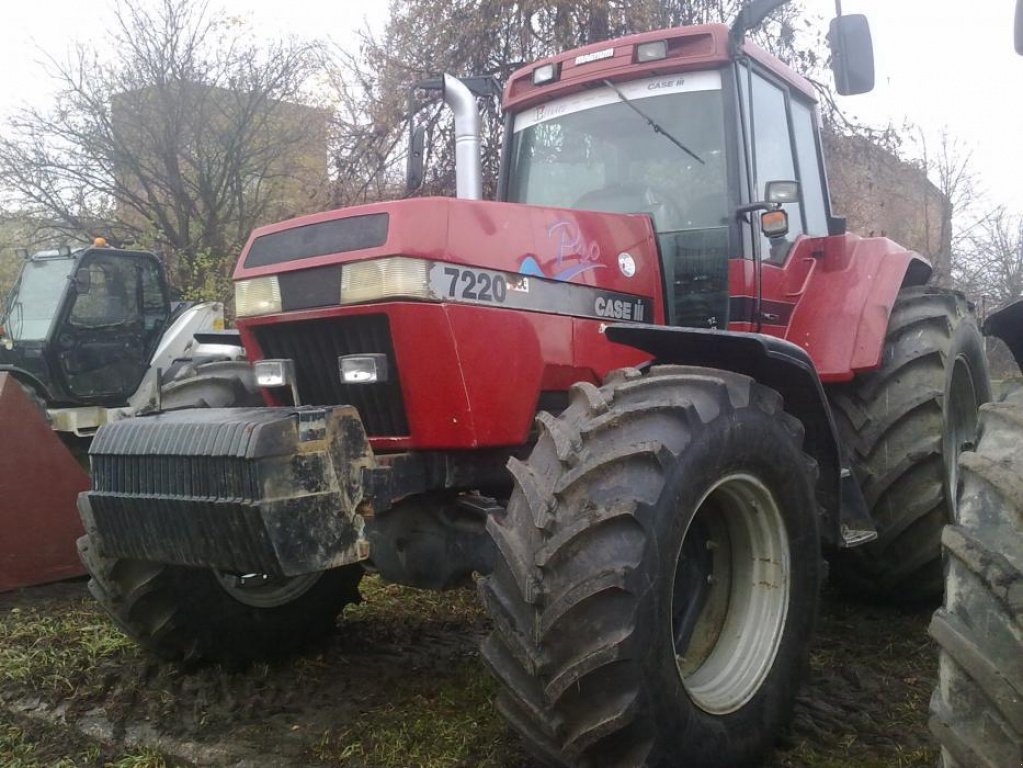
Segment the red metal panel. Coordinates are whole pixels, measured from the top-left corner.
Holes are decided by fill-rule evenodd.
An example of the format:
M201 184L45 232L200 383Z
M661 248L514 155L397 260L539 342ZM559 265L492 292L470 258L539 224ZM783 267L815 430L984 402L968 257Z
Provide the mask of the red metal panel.
M541 391L566 389L576 381L598 381L611 369L644 361L643 353L606 342L600 331L603 321L556 314L469 304L402 301L390 301L359 306L331 307L238 320L242 339L253 361L262 358L251 329L264 324L380 312L387 313L410 431L409 437L371 437L375 450L456 449L519 444L526 439ZM653 308L652 322L664 323L661 273L654 232L649 216L612 214L513 204L440 198L430 198L369 205L299 218L257 230L252 237L340 217L387 212L391 221L384 246L249 269L243 268L244 252L234 275L239 278L398 254L541 277L562 284L581 285L650 298ZM628 252L635 270L620 269L619 256Z
M806 349L812 358L823 381L847 381L858 372L875 368L880 365L889 315L911 262L922 258L886 238L862 238L850 233L841 236L799 239L783 266L764 264L763 295L765 300L796 304L786 329L763 328Z
M527 271L525 267L536 264L547 277L644 296L660 296L659 269L655 237L649 216L605 213L507 203L446 198L422 198L346 208L302 217L256 229L250 237L233 274L238 279L392 255L402 255L464 264L511 272ZM260 236L333 219L353 217L373 213L388 213L390 220L387 239L383 246L251 268L243 267L251 242ZM628 251L637 263L636 275L627 278L618 268L618 254Z
M76 509L77 495L89 487L88 475L46 423L36 406L25 395L16 380L0 372L0 424L3 430L3 441L0 445L0 591L50 582L85 574L77 553L75 541L84 533Z

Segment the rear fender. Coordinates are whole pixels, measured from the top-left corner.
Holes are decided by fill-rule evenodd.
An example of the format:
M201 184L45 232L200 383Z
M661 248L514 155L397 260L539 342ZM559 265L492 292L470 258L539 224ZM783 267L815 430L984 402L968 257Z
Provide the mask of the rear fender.
M983 331L985 335L993 336L1002 340L1009 348L1019 367L1023 372L1023 298L1012 302L992 313L986 318L983 324Z
M653 355L656 363L695 365L728 370L747 375L778 392L784 398L786 410L802 422L805 429L804 450L817 461L819 468L818 497L823 509L821 532L823 541L830 546L842 546L842 523L860 529L869 524L858 514L855 527L849 517L849 508L859 509L855 486L846 482L846 515L843 519L843 488L840 444L830 408L812 360L803 349L783 340L760 334L684 328L625 325L612 325L605 330L609 340L641 349Z
M784 337L808 352L821 379L826 382L848 381L858 372L876 369L881 363L890 315L901 287L926 283L932 272L930 264L920 256L883 237L861 238L854 235L821 239L822 249L810 252L802 262L809 262L810 268L805 277L799 281L797 303ZM783 296L788 298L790 289L784 289Z

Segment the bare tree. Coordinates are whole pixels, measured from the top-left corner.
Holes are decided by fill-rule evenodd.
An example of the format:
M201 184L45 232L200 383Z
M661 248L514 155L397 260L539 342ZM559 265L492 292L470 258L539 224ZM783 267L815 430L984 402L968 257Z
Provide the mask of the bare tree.
M1011 214L1002 206L985 217L968 233L964 235L955 253L953 272L956 284L976 296L985 298L985 303L992 308L1023 296L1023 217Z
M985 224L988 215L980 209L983 199L972 164L973 151L959 139L951 135L946 128L941 131L937 146L933 148L921 129L917 128L918 143L924 170L943 198L943 208L936 217L930 206L923 206L927 242L933 244L927 254L935 268L934 283L948 287L954 284L953 271L954 256L963 250L978 228Z
M115 7L113 35L100 46L79 46L68 60L50 62L60 93L53 109L25 108L13 117L0 143L0 183L12 191L22 210L47 219L68 232L105 235L114 241L135 242L171 251L177 283L192 294L221 296L236 252L255 224L324 205L327 113L297 107L307 80L320 64L320 51L316 45L282 41L261 47L246 39L234 22L207 13L205 7L183 0L161 0L154 10L124 1Z

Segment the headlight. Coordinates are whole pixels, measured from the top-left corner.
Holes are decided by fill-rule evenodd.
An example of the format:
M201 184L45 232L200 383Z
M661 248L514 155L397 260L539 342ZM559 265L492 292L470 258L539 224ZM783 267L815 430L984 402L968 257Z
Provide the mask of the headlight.
M374 260L347 263L342 266L340 297L340 303L345 304L364 302L396 297L431 299L428 276L429 261L405 257L389 257Z
M270 314L282 311L281 295L277 276L266 276L235 282L235 312L238 317Z

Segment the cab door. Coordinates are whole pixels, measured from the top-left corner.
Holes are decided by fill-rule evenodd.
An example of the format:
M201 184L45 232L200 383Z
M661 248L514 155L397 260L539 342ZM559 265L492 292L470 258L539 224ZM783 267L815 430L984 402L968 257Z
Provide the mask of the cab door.
M75 294L57 336L57 359L68 390L76 399L84 403L121 406L137 388L148 367L149 358L167 319L167 303L155 258L150 254L97 250L83 254L73 283Z
M757 214L744 226L745 264L732 272L731 320L740 324L732 329L758 331L783 336L796 303L804 274L813 254L823 247L820 238L828 236L830 227L840 225L841 221L832 219L822 160L815 104L808 96L753 62L736 65L741 106L746 159L744 192L750 202L763 200L767 181L795 180L799 182L800 200L784 205L789 221L789 233L784 237L770 239L761 233Z

